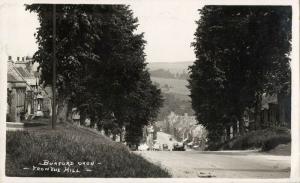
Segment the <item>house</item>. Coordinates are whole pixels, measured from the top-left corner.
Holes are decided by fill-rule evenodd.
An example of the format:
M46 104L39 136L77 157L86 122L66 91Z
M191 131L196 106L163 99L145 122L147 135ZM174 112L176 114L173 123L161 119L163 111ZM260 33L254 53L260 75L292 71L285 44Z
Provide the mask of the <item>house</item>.
M7 121L14 122L19 122L25 119L29 120L34 117L40 116L44 116L45 111L49 111L51 104L49 92L48 93L45 89L38 85L39 81L39 74L37 70L37 65L33 63L31 58L23 56L21 60L18 56L15 62L10 55L8 58L7 88Z
M254 130L263 129L273 127L286 127L290 128L291 122L291 105L290 96L282 95L275 93L271 94L263 93L261 97L260 102L256 110L254 107L245 109L242 120L241 122L235 119L231 119L231 123L226 123L228 124L224 129L224 134L221 140L223 142L232 138L239 135L240 123L242 122L244 127L244 131L246 132Z
M199 124L195 116L191 116L186 113L183 115L179 115L173 112L171 112L166 120L158 122L162 124L160 124L160 128L164 129L165 132L170 134L174 136L175 137L177 141L183 142L185 144L189 144L190 147L197 146L201 149L203 149L205 145L206 141L205 140L207 135L207 131L203 125Z
M264 93L262 96L261 108L260 123L260 127L262 128L273 127L284 126L290 128L291 114L291 103L288 96L284 96L277 94L268 94Z
M25 80L20 76L14 67L13 63L11 59L8 60L7 82L7 111L6 115L7 117L7 121L16 122L23 120L25 116L25 110L26 112L25 105L25 96L27 84Z

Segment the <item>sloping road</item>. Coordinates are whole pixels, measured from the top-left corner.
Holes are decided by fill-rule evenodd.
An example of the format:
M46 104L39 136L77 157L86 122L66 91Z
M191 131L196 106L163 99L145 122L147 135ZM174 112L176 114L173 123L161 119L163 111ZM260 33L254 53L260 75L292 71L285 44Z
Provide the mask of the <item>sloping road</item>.
M228 152L224 151L212 152L188 151L141 151L143 152L137 152L150 161L163 167L169 170L173 177L207 177L230 178L288 178L290 171L290 156L278 156L248 151L234 151Z
M265 153L261 153L254 151L144 151L140 152L136 152L150 161L163 167L169 170L173 177L206 177L229 178L288 178L290 173L290 156L282 156L272 155ZM160 132L158 135L158 140L160 144L172 142L169 142L170 135Z

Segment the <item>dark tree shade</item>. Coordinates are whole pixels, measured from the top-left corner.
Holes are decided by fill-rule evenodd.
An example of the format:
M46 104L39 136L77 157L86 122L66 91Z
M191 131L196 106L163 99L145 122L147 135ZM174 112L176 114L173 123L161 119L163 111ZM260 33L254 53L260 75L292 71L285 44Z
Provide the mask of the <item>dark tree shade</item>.
M291 48L291 7L284 6L206 6L198 12L200 12L200 19L197 21L198 27L195 33L195 42L191 43L194 48L196 56L196 60L190 68L190 73L189 87L191 91L192 105L196 113L199 122L206 126L210 133L210 139L213 141L218 141L223 133L224 126L235 120L242 122L242 115L246 107L252 107L256 105L262 93L278 93L290 95L290 60L289 55ZM241 130L243 130L243 123L240 124Z
M145 41L142 34L135 33L138 25L138 20L134 16L128 5L65 5L61 4L57 6L57 32L57 88L61 98L68 99L73 105L79 109L82 118L90 117L91 121L91 127L98 123L99 130L103 127L108 128L122 128L123 125L128 125L140 127L153 121L162 102L160 91L152 84L146 67L144 49ZM42 82L46 85L52 83L52 60L51 56L52 50L52 5L46 5L34 4L32 5L27 5L26 9L37 13L39 18L40 24L36 36L39 47L38 51L33 56L34 61L39 63L42 74ZM118 130L109 129L113 132Z

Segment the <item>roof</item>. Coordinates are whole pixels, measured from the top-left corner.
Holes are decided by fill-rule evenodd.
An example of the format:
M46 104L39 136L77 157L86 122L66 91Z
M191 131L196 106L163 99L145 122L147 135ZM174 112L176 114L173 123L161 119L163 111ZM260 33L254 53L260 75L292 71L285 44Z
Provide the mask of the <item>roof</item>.
M15 82L13 83L18 82L27 82L23 80L25 79L22 79L22 78L14 68L14 66L12 62L8 62L8 66L7 79L8 82Z
M28 70L21 67L15 67L19 73L20 73L22 77L32 77L34 76L30 74Z
M7 76L7 81L9 82L13 82L17 81L17 80L12 74L8 73Z

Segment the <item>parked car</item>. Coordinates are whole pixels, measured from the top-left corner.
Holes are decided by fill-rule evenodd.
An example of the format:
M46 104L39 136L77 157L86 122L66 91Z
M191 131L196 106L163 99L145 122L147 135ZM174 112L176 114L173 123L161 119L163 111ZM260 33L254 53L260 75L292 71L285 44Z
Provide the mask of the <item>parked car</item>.
M162 146L162 150L165 151L169 151L169 149L167 144L163 144Z
M149 150L149 146L145 144L141 144L140 146L139 144L138 150L141 151L148 151Z
M183 143L175 143L173 146L173 151L185 151L185 148Z
M194 144L193 149L197 149L195 150L199 149L199 145L195 145Z
M139 149L138 148L137 146L133 144L129 144L128 146L131 151L135 151Z

